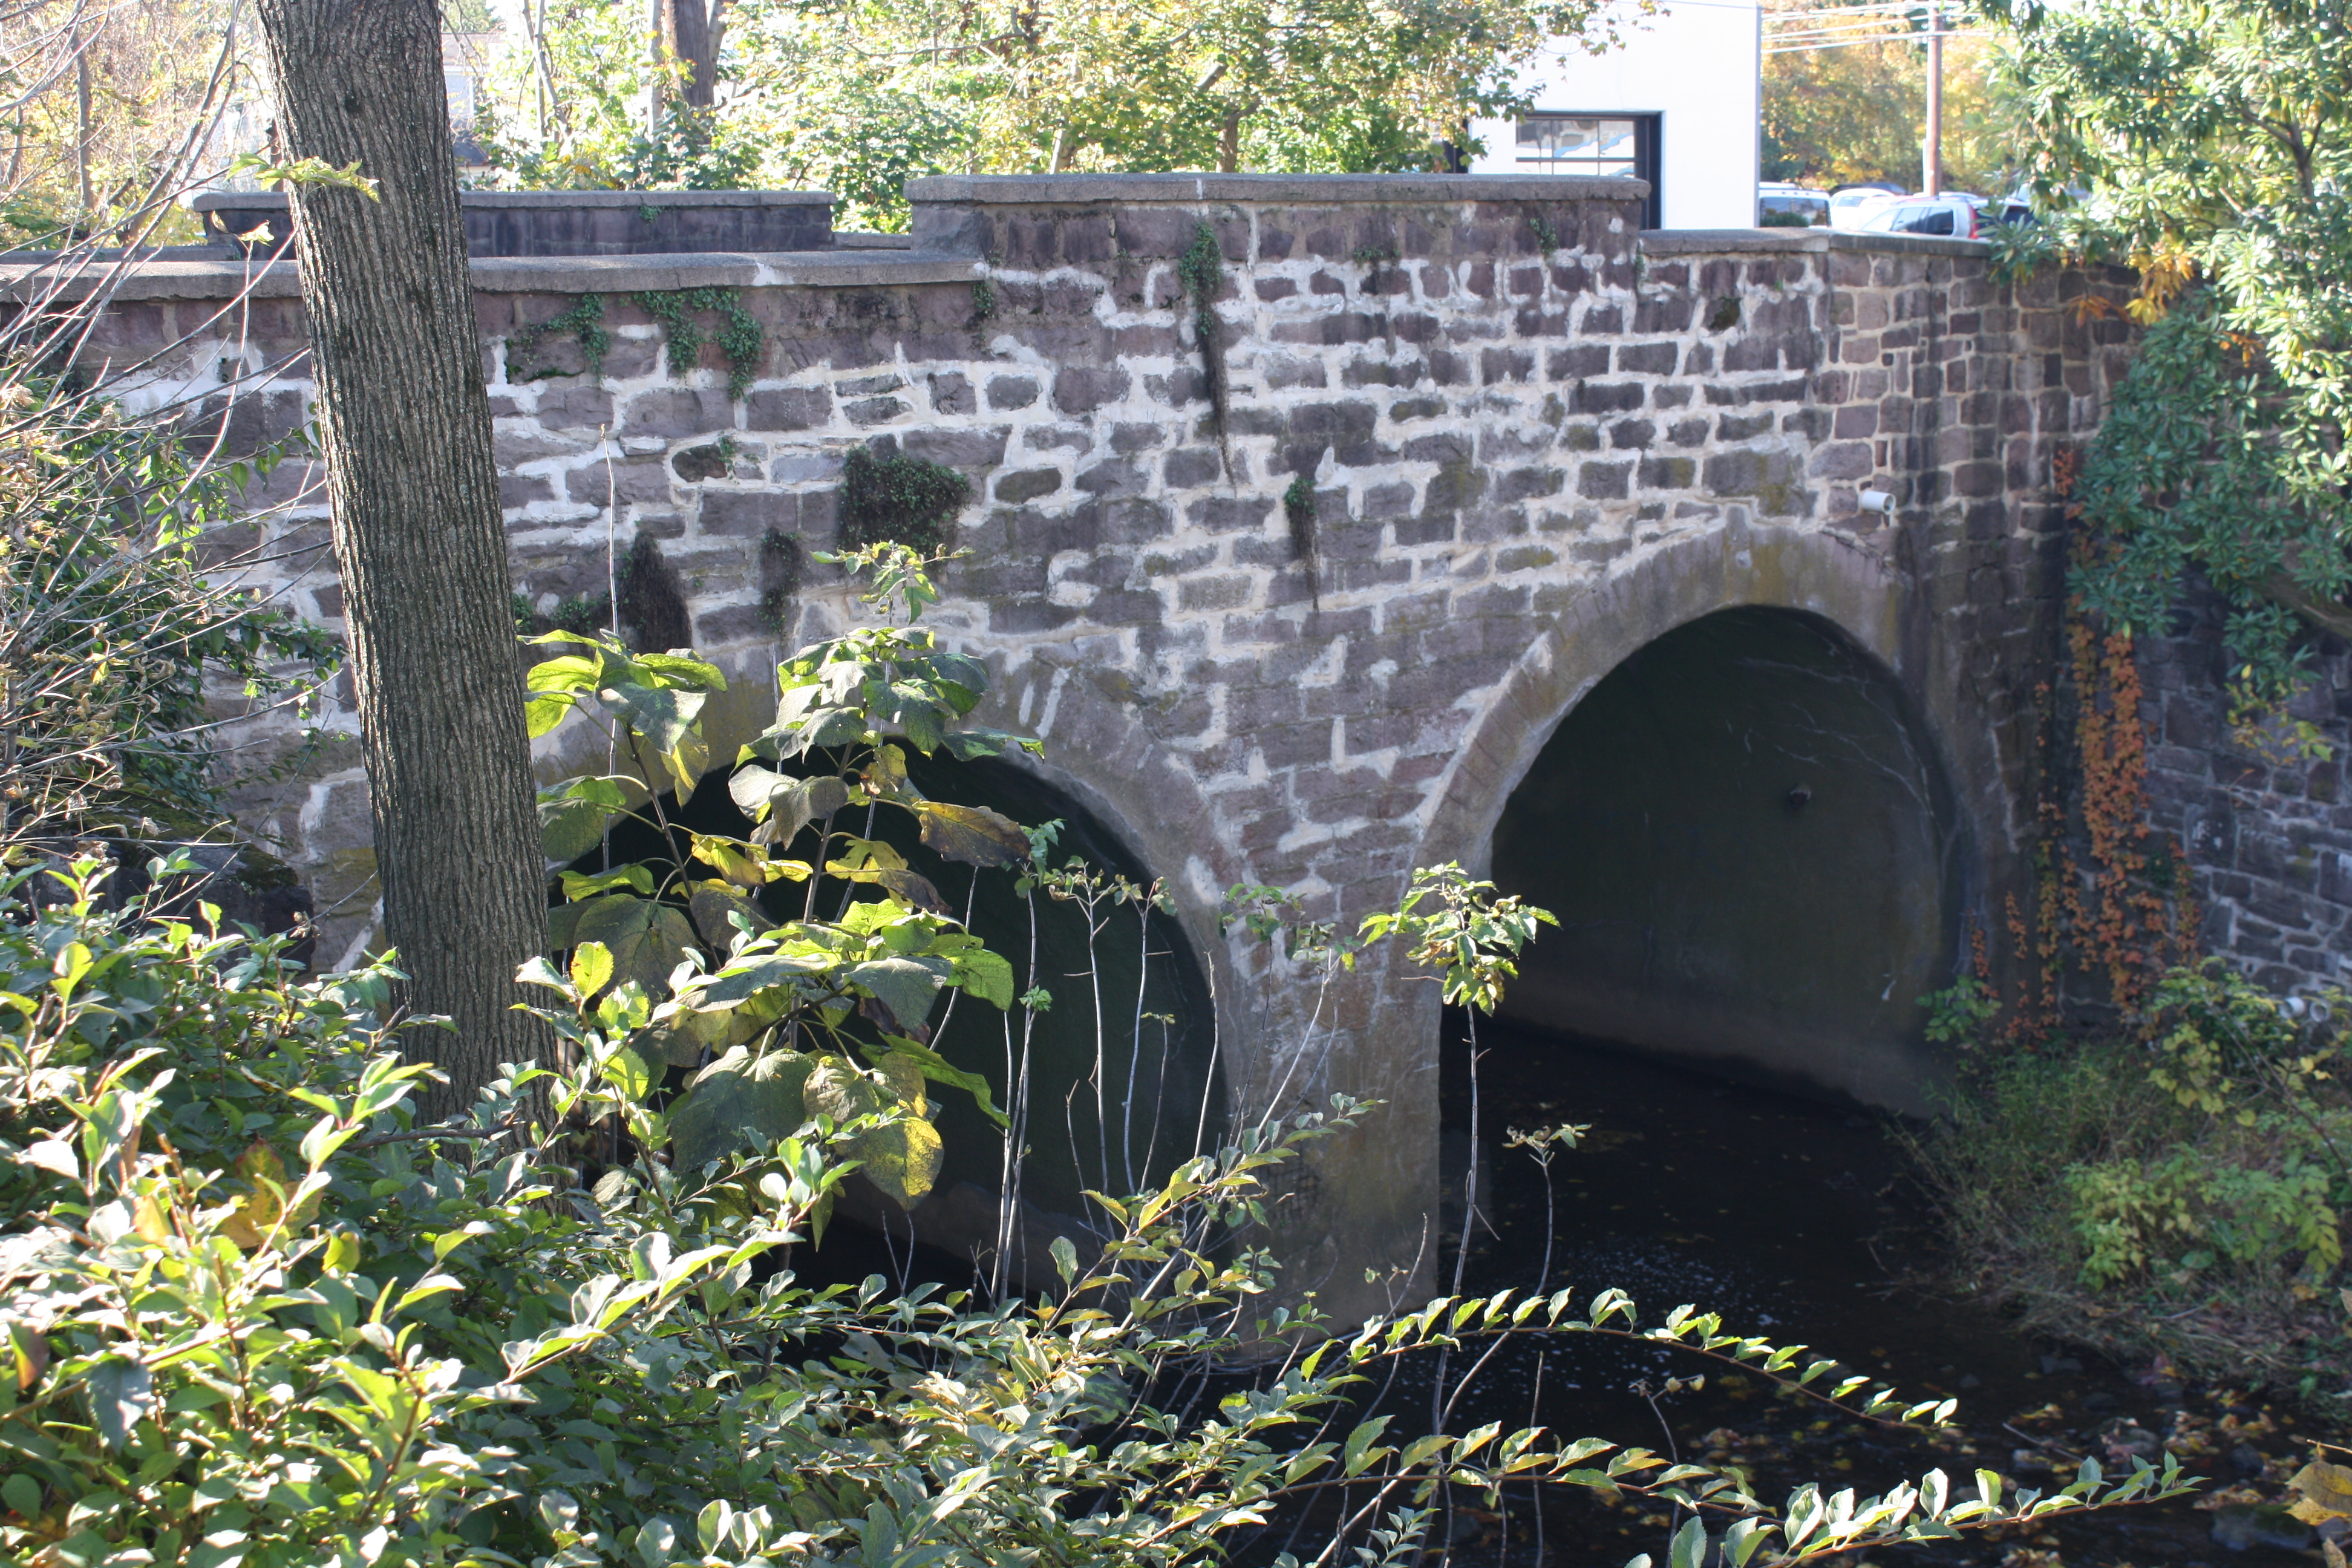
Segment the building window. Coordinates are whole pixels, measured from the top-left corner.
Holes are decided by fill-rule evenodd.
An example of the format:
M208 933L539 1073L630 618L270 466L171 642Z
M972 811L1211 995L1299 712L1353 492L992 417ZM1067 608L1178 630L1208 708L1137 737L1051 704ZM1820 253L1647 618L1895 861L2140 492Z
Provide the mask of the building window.
M1591 176L1634 176L1635 121L1631 118L1608 118L1540 114L1518 122L1517 132L1517 162L1534 166L1530 171Z
M1522 172L1598 177L1636 177L1648 181L1651 189L1644 216L1645 227L1660 226L1659 116L1653 114L1612 115L1542 112L1518 121L1516 130L1515 164Z

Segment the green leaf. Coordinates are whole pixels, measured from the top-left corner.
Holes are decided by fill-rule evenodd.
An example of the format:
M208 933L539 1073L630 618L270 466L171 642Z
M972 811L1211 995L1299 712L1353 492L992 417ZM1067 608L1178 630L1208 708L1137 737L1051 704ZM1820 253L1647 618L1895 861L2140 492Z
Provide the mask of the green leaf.
M752 900L723 881L712 879L694 883L688 893L688 912L704 945L719 953L727 953L739 931L730 916L741 915L753 931L762 931L775 924Z
M530 738L536 739L552 732L575 705L576 700L567 694L545 694L530 699L525 705L526 731Z
M590 941L577 944L570 966L570 977L580 997L584 1000L591 998L611 982L614 972L614 963L611 952L601 942Z
M670 754L679 747L708 699L701 691L666 688L656 688L625 682L599 689L597 697L620 713L627 726L642 737L656 753Z
M930 1191L941 1163L944 1150L936 1130L919 1113L920 1075L908 1064L886 1058L882 1068L907 1105L894 1119L853 1139L847 1152L860 1163L860 1173L903 1208L910 1208ZM880 1089L845 1063L821 1058L804 1083L803 1092L809 1111L827 1115L839 1125L887 1111Z
M635 981L650 996L666 994L668 976L687 949L696 944L695 932L677 906L620 894L609 894L550 911L550 942L557 949L597 942L610 949L614 967L614 983Z
M674 1163L679 1170L692 1170L737 1150L790 1136L810 1119L803 1090L817 1058L803 1053L777 1049L756 1058L739 1046L702 1068L667 1113Z
M567 862L577 858L602 841L610 815L624 808L625 798L619 787L609 781L593 777L575 779L540 794L538 806L544 856L551 861Z
M154 1408L152 1375L144 1364L121 1358L109 1358L90 1369L85 1380L92 1415L108 1449L120 1449L127 1442L134 1426Z
M602 1068L605 1081L623 1098L632 1102L641 1102L654 1082L654 1073L651 1064L632 1047L623 1047L607 1058Z
M696 658L673 652L635 654L631 660L636 669L656 676L663 684L707 691L722 691L728 689L723 674L716 666Z
M901 1037L890 1037L891 1055L906 1058L918 1068L925 1079L969 1091L982 1112L1002 1128L1010 1125L1007 1117L993 1105L992 1085L982 1076L955 1068L934 1050Z
M567 871L561 874L560 880L566 900L575 901L625 888L649 898L656 890L655 879L649 868L642 864L631 863L607 871L592 875Z
M563 655L543 661L532 667L526 676L526 690L537 694L565 694L593 691L604 681L605 660L600 658Z
M936 914L948 915L953 913L943 897L928 879L910 869L884 868L872 872L873 881L904 904Z
M828 973L838 966L839 961L830 954L800 952L787 953L769 952L732 961L709 978L691 988L684 1000L698 1010L713 1010L742 1004L765 991Z
M939 991L952 967L947 961L934 958L888 957L856 964L844 972L843 979L865 991L890 1015L886 1026L895 1033L917 1037L927 1030L927 1020Z
M1003 868L1018 865L1027 858L1030 849L1026 835L1007 817L986 808L925 800L903 803L917 815L921 824L920 839L925 846L950 859L983 867Z
M1686 1521L1672 1539L1669 1568L1702 1568L1710 1545L1706 1526L1700 1519L1694 1517Z
M1004 957L982 947L953 954L954 982L966 992L1002 1009L1010 1009L1014 1001L1013 968Z

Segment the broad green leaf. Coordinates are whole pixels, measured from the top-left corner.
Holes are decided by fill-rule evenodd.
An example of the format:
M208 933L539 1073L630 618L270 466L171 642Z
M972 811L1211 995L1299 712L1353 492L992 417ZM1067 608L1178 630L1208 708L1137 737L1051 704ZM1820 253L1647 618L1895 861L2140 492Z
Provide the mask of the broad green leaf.
M1001 815L986 808L925 800L907 803L921 822L921 843L948 858L983 867L1009 867L1020 864L1029 854L1029 842L1017 825Z
M678 651L633 655L632 662L638 670L654 675L666 684L705 691L727 690L727 684L722 672L714 665Z
M695 945L695 933L683 910L674 905L620 894L610 894L550 910L550 943L558 949L599 942L610 950L614 966L614 983L635 981L650 997L666 994L667 977L687 948Z
M919 1037L927 1030L928 1017L939 991L951 968L945 960L889 957L859 963L844 972L844 979L862 989L888 1013L890 1032Z
M742 1003L763 991L827 973L838 966L838 960L828 954L767 952L735 960L724 966L714 976L690 989L684 1001L696 1009L713 1010Z
M947 915L952 912L943 897L929 880L911 869L882 868L871 873L873 881L905 904L936 914Z
M585 1000L593 997L613 980L615 966L612 952L600 942L589 941L579 943L574 950L570 967L570 978L580 997Z
M725 954L737 937L738 929L731 917L740 915L755 931L768 929L775 923L745 894L723 881L711 879L693 883L688 895L688 912L705 946Z
M652 1066L643 1056L630 1047L624 1047L613 1052L604 1064L603 1072L606 1082L625 1099L632 1102L641 1101L653 1085L654 1076Z
M597 800L572 796L551 800L542 797L537 805L545 859L559 863L571 862L597 846L603 838L612 812Z
M602 873L587 874L567 871L561 874L560 879L566 900L575 901L625 888L649 898L656 892L656 883L650 868L641 864L632 863Z
M701 1069L688 1090L669 1108L668 1120L674 1162L680 1171L698 1169L709 1161L758 1142L789 1137L811 1118L803 1101L803 1087L817 1059L804 1053L778 1050L756 1058L739 1046Z
M151 1413L154 1406L152 1376L146 1365L116 1356L100 1362L84 1376L91 1413L108 1449L121 1449L139 1421Z
M563 655L536 664L526 674L526 690L535 694L564 694L594 690L604 680L606 662L600 657Z
M666 755L676 751L707 700L704 692L620 683L599 689L598 698L618 711L630 728L642 737L653 752Z
M1005 1115L993 1104L992 1087L984 1077L955 1068L934 1050L901 1037L889 1037L890 1057L902 1058L915 1068L924 1079L963 1089L972 1096L980 1110L999 1126L1010 1125Z
M1005 1010L1014 1003L1013 973L1007 959L982 947L955 953L952 958L955 983L969 994Z
M738 767L729 779L727 786L730 798L745 815L760 820L778 791L795 787L798 782L757 763L748 763Z

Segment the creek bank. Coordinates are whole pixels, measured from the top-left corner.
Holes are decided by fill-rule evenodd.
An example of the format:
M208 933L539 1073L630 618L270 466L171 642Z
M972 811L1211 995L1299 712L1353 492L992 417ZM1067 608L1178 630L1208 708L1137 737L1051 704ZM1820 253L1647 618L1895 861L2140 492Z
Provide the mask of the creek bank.
M1887 1432L1772 1392L1759 1379L1634 1347L1589 1342L1510 1348L1491 1362L1451 1425L1542 1423L1748 1468L1761 1496L1777 1497L1805 1479L1874 1491L1935 1467L1961 1479L1980 1467L2037 1489L2056 1489L2087 1454L2111 1469L2170 1452L2200 1479L2200 1497L1867 1557L1872 1561L2011 1568L2195 1568L2292 1559L2283 1542L2309 1535L2275 1513L2315 1438L2336 1435L2283 1393L2185 1384L2164 1363L2119 1364L2062 1342L2020 1334L2011 1318L1949 1289L1939 1223L1881 1117L1612 1051L1599 1043L1480 1022L1484 1227L1474 1230L1465 1289L1623 1288L1652 1322L1685 1301L1723 1313L1730 1329L1807 1343L1912 1395L1957 1397L1956 1436L1938 1442ZM1637 1552L1665 1561L1666 1514L1568 1493L1535 1502L1525 1491L1455 1527L1458 1568L1538 1564L1549 1568L1618 1568ZM1554 1160L1549 1277L1545 1277L1543 1173L1505 1141L1506 1130L1564 1121L1591 1125L1582 1146ZM1467 1152L1468 1082L1459 1070L1446 1083L1445 1120ZM1428 1412L1427 1367L1391 1395L1401 1420ZM1662 1394L1666 1378L1708 1373L1705 1388Z

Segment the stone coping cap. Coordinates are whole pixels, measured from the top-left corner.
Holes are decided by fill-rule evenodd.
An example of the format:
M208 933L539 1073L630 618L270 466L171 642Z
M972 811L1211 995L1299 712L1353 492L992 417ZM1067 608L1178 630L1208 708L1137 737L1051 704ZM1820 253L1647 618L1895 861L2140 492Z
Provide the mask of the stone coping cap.
M1882 254L1919 254L1958 257L1983 257L1990 254L1988 241L1926 236L1860 233L1815 227L1668 230L1644 230L1640 237L1641 253L1650 256L1713 255L1735 252L1822 254L1833 250Z
M1475 201L1568 201L1590 199L1638 200L1649 195L1648 183L1637 179L1548 175L1202 174L1040 174L1036 175L937 175L909 179L905 189L909 203L955 205L1194 204L1211 202L1321 205Z
M612 191L608 190L499 191L460 190L460 205L470 206L564 209L611 207L633 209L644 206L731 207L833 205L834 194L821 191ZM286 208L289 200L286 192L207 191L194 197L188 206L200 213L226 209Z
M968 281L982 276L978 260L935 252L888 250L824 251L592 257L484 258L469 263L477 292L576 294L677 290L704 288L855 288ZM122 301L169 300L230 300L243 293L261 299L296 298L299 290L295 263L280 259L265 263L236 260L152 260L89 266L61 275L53 265L0 265L0 299L65 301L100 297Z

